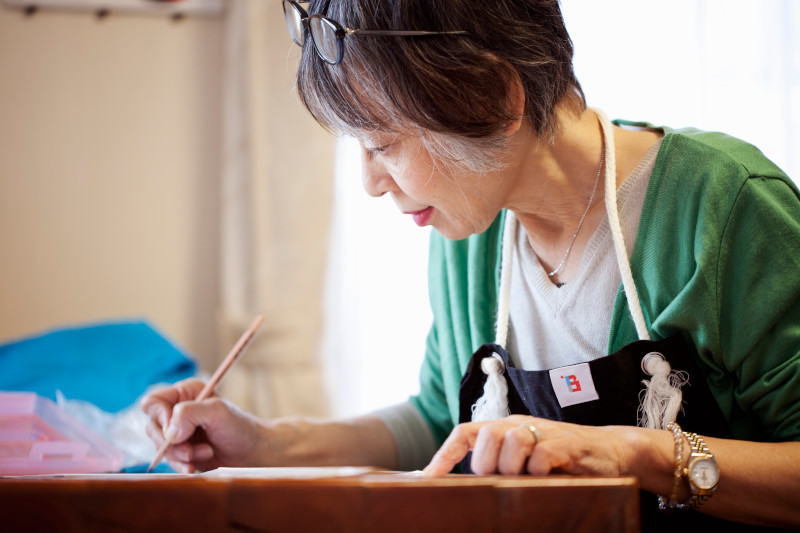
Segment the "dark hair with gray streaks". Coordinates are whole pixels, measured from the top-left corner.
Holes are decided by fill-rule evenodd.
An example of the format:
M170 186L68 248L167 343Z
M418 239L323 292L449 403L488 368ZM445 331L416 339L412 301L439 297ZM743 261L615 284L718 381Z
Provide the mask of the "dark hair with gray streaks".
M509 120L525 118L538 138L553 141L559 128L555 107L562 103L579 112L586 107L584 95L572 67L573 46L563 21L558 0L331 0L324 14L348 28L447 31L467 30L468 34L415 37L348 36L344 42L344 61L334 66L324 63L315 52L309 38L305 44L296 80L301 100L320 124L333 131L364 139L371 132L419 133L432 155L451 167L478 172L502 168L508 143L502 129ZM509 86L517 75L525 92L524 117L516 117L509 107ZM325 0L312 1L307 12L315 13L324 8Z

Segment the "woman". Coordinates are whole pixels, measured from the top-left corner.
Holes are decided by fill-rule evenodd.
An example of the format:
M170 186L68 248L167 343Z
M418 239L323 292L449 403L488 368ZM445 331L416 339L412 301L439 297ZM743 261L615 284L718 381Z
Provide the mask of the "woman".
M441 476L460 466L477 473L527 474L636 475L642 489L645 530L724 521L799 527L800 459L800 200L792 181L750 145L720 134L609 122L600 111L589 109L572 69L572 47L556 0L433 1L330 0L300 4L286 0L282 2L291 37L304 48L297 79L302 102L323 126L359 138L363 149L364 187L371 196L392 195L399 209L420 225L432 225L430 287L434 318L421 375L421 392L407 403L368 416L346 421L259 420L218 398L194 403L202 383L186 381L146 397L142 407L151 416L150 436L159 447L166 434L176 442L166 456L178 471L203 470L223 465L376 465L398 470L425 467L425 475Z

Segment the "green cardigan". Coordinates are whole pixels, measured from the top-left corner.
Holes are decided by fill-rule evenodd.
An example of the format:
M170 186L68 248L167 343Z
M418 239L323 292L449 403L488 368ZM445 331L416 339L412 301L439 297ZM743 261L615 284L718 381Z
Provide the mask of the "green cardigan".
M630 264L650 334L654 341L681 332L695 344L704 376L736 438L761 441L800 440L800 194L790 179L751 145L725 135L692 129L672 130L663 128L665 134L649 183ZM454 242L433 233L430 246L429 289L434 318L420 375L421 393L411 398L440 445L458 421L460 381L471 355L480 345L494 341L503 223L506 214L502 211L487 232ZM638 339L623 289L619 287L610 326L608 354Z

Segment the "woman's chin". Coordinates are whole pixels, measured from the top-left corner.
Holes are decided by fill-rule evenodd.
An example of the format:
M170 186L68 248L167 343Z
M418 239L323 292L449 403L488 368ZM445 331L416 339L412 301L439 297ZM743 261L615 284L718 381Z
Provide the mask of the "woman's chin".
M470 230L469 228L459 227L454 227L449 225L445 226L441 226L434 224L433 227L440 235L450 240L461 240L470 236L475 232Z

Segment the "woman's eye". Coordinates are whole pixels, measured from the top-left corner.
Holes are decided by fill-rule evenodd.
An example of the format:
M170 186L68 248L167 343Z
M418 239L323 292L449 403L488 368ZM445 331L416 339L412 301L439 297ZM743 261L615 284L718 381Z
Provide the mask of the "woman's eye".
M367 148L367 153L369 157L374 157L385 152L385 151L390 145L386 144L388 145L379 146L377 147Z
M377 143L376 142L377 146L364 146L368 157L371 158L384 154L391 148L397 144L399 140L392 140L387 142L381 143Z

